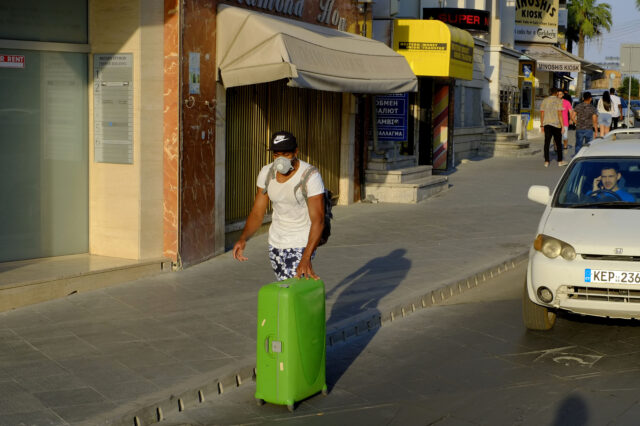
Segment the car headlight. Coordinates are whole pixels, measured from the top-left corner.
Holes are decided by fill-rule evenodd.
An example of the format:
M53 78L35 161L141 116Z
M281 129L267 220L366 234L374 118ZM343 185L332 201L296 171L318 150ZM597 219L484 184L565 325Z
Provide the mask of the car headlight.
M534 248L542 253L549 258L553 259L559 256L570 261L576 259L576 253L574 248L569 244L555 238L543 234L539 234L534 242Z

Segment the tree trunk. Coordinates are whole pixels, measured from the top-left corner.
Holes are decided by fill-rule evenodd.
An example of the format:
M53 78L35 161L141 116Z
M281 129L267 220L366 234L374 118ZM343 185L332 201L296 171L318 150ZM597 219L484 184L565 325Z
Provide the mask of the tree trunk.
M578 77L576 87L576 94L579 98L584 90L583 85L583 72L582 70L578 73ZM584 58L585 39L584 34L580 33L578 43L578 55L580 58Z

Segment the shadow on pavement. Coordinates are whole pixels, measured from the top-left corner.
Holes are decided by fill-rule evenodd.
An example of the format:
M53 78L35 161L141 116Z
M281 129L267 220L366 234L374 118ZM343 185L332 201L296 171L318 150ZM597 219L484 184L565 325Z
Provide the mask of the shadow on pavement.
M564 426L569 425L582 426L588 424L589 418L589 411L586 403L583 398L577 395L570 395L562 401L561 405L559 406L554 420L552 424L554 426Z
M411 267L411 260L405 257L407 249L395 249L387 255L372 259L363 266L345 278L326 294L327 300L340 290L338 298L333 305L326 325L330 326L344 319L366 311L372 315L381 315L378 306L383 297L392 292L403 281ZM331 365L327 364L327 384L330 391L377 333L375 329L362 336L358 345L353 345L347 350L341 351L341 357L331 361Z

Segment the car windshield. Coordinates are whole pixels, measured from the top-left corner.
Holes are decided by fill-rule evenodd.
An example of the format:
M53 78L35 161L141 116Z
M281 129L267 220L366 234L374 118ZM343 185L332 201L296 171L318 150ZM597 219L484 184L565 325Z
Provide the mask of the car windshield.
M576 208L640 208L640 157L617 157L615 158L583 158L573 163L564 178L555 198L555 207Z
M640 100L634 100L630 101L632 107L639 107L640 105Z

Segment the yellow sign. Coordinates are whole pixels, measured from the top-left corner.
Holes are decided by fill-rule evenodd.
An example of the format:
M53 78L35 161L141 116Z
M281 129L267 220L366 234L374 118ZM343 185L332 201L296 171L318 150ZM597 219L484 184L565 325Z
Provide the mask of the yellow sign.
M473 52L474 44L472 36L466 31L448 25L439 20L417 20L399 19L394 22L394 37L393 46L395 51L403 55L407 60L413 72L418 76L447 77L472 80L473 76Z
M516 11L514 36L516 41L558 43L558 26L559 0L516 0Z

